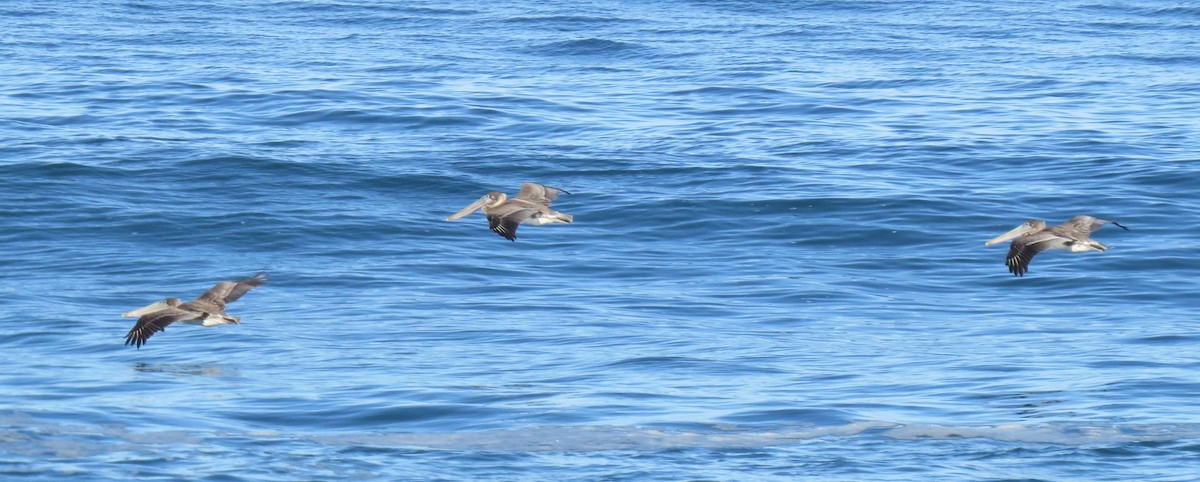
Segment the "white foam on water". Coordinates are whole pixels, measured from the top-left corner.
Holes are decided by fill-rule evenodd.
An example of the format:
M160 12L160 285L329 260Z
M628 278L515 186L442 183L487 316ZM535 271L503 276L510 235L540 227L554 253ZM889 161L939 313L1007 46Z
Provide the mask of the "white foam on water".
M881 421L861 421L838 425L795 427L768 429L721 424L693 430L683 430L630 426L547 426L471 432L437 433L347 433L332 435L286 433L273 431L217 432L170 430L139 432L120 426L90 426L39 422L24 413L0 414L0 451L29 454L42 453L82 455L116 447L127 449L144 446L180 444L204 444L227 438L256 439L267 441L307 441L324 445L527 452L653 451L679 449L730 449L781 446L824 438L879 437L903 441L977 439L1001 442L1076 445L1109 444L1200 440L1200 424L1009 424L990 426L956 426L929 424L903 424Z
M1135 424L1091 425L1053 424L1008 424L1004 425L976 427L972 426L908 425L888 430L882 435L901 440L970 438L988 439L1005 442L1042 443L1073 445L1156 442L1184 440L1200 438L1200 426L1193 424Z
M785 445L800 441L832 436L851 436L870 430L895 426L885 422L856 422L843 425L780 430L749 430L727 429L708 431L686 431L639 427L603 426L561 426L458 433L424 433L356 434L312 437L314 441L327 444L499 451L559 451L664 450L686 448L746 448Z
M786 445L826 437L852 437L874 430L880 436L898 440L945 440L967 438L992 440L1000 442L1076 445L1159 442L1200 439L1200 424L1098 425L1046 424L1010 424L994 426L949 426L922 424L903 425L889 422L863 421L843 425L766 430L739 430L683 431L636 427L598 426L572 427L538 427L512 430L454 433L410 433L343 435L328 437L312 437L313 441L328 444L468 450L513 451L575 451L640 450L748 448Z

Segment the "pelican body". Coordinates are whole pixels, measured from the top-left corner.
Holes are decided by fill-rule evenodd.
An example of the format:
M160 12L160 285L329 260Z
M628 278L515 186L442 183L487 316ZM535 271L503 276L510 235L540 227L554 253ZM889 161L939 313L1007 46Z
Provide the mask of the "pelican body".
M266 283L267 275L261 272L249 278L238 281L222 281L193 301L183 302L177 298L169 298L123 314L126 317L139 317L138 321L126 336L126 346L131 344L139 349L154 333L165 330L168 325L177 322L205 327L229 324L240 324L240 318L225 313L226 305L238 299L251 289Z
M568 191L535 183L525 182L516 196L512 198L501 192L489 192L478 200L446 218L446 221L452 221L468 215L478 210L482 209L488 220L490 229L505 238L515 242L517 228L521 223L536 226L555 223L569 223L573 221L572 215L551 210L549 206L557 198L559 193Z
M1028 221L1004 234L986 242L987 246L1012 239L1005 262L1010 272L1017 276L1022 276L1028 271L1028 267L1034 255L1049 249L1059 249L1071 252L1102 251L1108 250L1108 245L1091 239L1090 234L1104 225L1112 224L1128 231L1126 227L1114 221L1103 220L1080 214L1057 226L1047 226L1045 221L1034 219Z

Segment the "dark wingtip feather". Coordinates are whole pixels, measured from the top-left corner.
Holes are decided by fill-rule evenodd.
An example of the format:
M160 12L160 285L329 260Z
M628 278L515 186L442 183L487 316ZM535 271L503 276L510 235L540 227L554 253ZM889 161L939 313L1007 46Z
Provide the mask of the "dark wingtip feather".
M516 237L514 233L507 232L497 228L496 229L492 229L492 231L508 240L515 242Z
M165 331L165 327L158 327L152 324L144 326L136 326L127 333L125 344L127 346L133 344L138 350L143 345L147 343L148 338L161 331Z
M132 330L126 337L125 346L134 345L136 349L140 350L140 346L145 343L145 339L139 336Z
M1019 266L1015 265L1010 267L1010 272L1018 277L1022 277L1028 269L1023 269Z
M516 229L519 223L510 222L506 219L498 217L491 216L488 218L489 222L489 229L499 235L511 241L515 242L516 236Z
M1021 277L1028 271L1028 266L1031 258L1025 258L1026 253L1014 243L1010 246L1010 251L1005 258L1005 262L1010 272L1016 276Z
M1014 258L1009 266L1011 272L1018 277L1022 277L1028 271L1028 267L1027 263L1023 263L1020 258Z

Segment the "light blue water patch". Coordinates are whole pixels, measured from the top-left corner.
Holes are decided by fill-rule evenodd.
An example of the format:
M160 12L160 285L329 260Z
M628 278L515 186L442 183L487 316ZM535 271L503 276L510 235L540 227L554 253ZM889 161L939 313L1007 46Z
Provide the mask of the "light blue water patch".
M548 480L1189 480L1197 470L1198 221L1197 10L1158 2L1092 3L926 2L409 3L217 2L200 6L149 0L110 5L7 2L0 9L8 24L0 44L0 265L0 324L0 473L6 478L269 480L291 479ZM206 328L173 324L138 350L121 344L133 322L119 314L169 296L191 299L221 280L244 278L262 269L272 280L227 308L243 324ZM1038 254L1023 279L1006 272L1006 247L982 244L1032 217L1057 224L1079 213L1120 221L1129 231L1105 227L1092 235L1108 252ZM449 223L443 219L491 190L514 194L526 180L565 188L553 208L574 215L574 223L521 227L516 243L496 236L478 214Z

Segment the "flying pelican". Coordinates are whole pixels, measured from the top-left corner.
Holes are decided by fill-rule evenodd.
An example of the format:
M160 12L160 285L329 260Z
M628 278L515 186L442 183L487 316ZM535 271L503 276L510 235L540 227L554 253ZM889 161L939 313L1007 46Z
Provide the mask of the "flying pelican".
M505 238L515 242L518 224L541 225L553 223L569 223L573 221L572 215L551 210L549 206L558 196L559 192L568 192L564 190L535 183L524 182L515 198L508 198L503 192L490 192L461 210L446 218L446 221L452 221L482 209L488 220L490 229Z
M126 336L126 345L134 344L138 349L147 341L150 336L175 322L179 322L206 327L227 324L240 324L240 318L226 314L225 305L236 300L253 288L263 285L267 279L266 273L260 272L251 277L238 281L222 281L193 301L183 303L177 298L168 298L139 309L125 313L121 316L129 317L138 316L138 321Z
M1012 239L1005 263L1014 275L1021 276L1028 271L1028 266L1031 260L1037 253L1050 249L1060 249L1072 252L1099 251L1103 252L1109 247L1105 244L1095 241L1089 237L1092 232L1107 224L1112 224L1128 231L1128 228L1114 221L1103 220L1080 214L1057 226L1047 227L1045 221L1035 219L1027 221L1014 229L985 243L990 245Z

